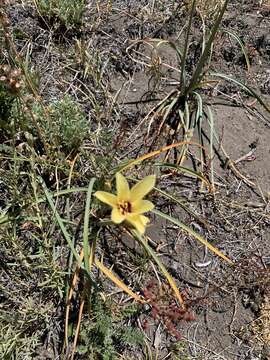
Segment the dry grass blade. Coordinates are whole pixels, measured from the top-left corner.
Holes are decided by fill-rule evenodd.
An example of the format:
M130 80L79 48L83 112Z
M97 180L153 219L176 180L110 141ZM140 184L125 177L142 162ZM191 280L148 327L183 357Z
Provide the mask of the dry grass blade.
M68 322L69 318L70 306L71 301L74 291L76 285L78 280L79 274L81 268L81 264L84 256L83 249L80 254L80 261L77 265L74 274L68 296L66 309L65 316L65 347L68 347Z
M121 165L117 168L116 172L119 171L125 171L125 170L138 164L145 160L158 156L164 152L166 152L171 149L179 147L185 145L194 145L200 148L205 148L200 144L195 142L189 141L182 141L160 148L160 149L143 155L136 159L130 161L125 165L121 166ZM201 176L201 180L203 180L206 184L211 191L211 185L207 179L205 177Z
M82 318L83 312L85 301L84 297L81 302L78 315L78 319L75 334L73 344L71 355L71 360L73 360L75 355L78 339L80 331L80 327Z
M169 284L174 292L177 299L184 310L185 306L184 301L176 284L174 280L168 272L165 267L159 259L155 252L154 252L148 244L146 238L139 235L137 231L133 230L132 233L134 237L138 239L138 240L153 259L156 263L160 269L162 273L167 280Z
M94 258L94 263L100 271L104 273L104 275L110 279L113 282L121 289L125 292L135 300L140 303L145 303L145 300L139 296L135 293L128 287L119 279L112 273L112 271L107 268L96 258Z
M159 211L154 209L152 212L157 215L177 225L181 228L183 229L193 236L198 240L210 250L218 256L230 264L230 265L234 265L233 261L231 260L220 251L212 245L205 239L189 227L178 220L170 216Z

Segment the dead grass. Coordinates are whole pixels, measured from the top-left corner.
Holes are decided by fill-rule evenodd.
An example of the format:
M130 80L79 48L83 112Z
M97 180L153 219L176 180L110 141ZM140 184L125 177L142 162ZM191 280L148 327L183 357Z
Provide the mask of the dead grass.
M270 300L269 296L265 295L263 302L261 305L260 312L262 320L262 336L265 344L269 347L270 345Z
M204 19L209 19L213 18L222 7L224 2L223 0L210 0L206 1L202 0L197 0L196 3L196 8L197 10ZM188 2L188 8L192 7L191 6L191 2L192 1Z
M270 299L268 295L267 294L263 296L263 298L262 302L260 305L258 315L258 319L255 320L251 325L251 329L253 333L253 340L255 344L256 340L262 347L264 346L268 348L270 347Z

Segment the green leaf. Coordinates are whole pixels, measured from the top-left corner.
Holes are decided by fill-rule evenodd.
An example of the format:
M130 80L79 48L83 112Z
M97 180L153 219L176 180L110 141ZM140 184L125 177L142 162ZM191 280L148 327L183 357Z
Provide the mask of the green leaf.
M87 194L85 209L84 221L83 234L83 239L84 259L84 263L86 271L90 274L90 260L89 253L90 255L89 236L88 237L89 230L89 226L90 212L91 202L93 187L94 184L96 179L92 178L89 184Z
M52 195L47 188L45 183L41 177L40 177L38 178L41 184L48 202L53 212L53 214L61 230L63 235L69 246L72 252L78 263L78 267L80 263L81 264L80 256L79 255L75 249L72 241L63 221L60 216L52 199L53 197Z
M185 97L199 85L200 79L203 74L203 70L208 58L213 42L220 25L222 18L227 7L228 1L229 0L225 0L223 5L216 19L207 42L193 74L188 87L185 90Z
M235 34L232 32L228 30L222 29L222 33L223 32L227 34L231 37L235 39L238 43L242 51L246 61L247 66L247 70L250 71L250 62L244 45L240 38Z

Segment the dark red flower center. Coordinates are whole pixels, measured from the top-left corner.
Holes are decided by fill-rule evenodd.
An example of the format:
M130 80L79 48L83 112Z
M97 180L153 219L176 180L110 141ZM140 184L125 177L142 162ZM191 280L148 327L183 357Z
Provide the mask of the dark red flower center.
M118 204L118 208L119 212L123 215L127 215L125 214L130 213L132 212L132 207L130 202L128 201L123 201Z

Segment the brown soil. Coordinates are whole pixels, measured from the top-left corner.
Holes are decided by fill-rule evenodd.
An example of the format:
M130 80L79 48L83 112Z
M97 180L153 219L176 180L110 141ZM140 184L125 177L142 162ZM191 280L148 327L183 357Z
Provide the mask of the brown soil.
M221 81L210 89L205 89L206 101L212 105L215 127L221 143L232 161L236 161L255 148L253 155L235 163L238 173L233 173L216 155L214 160L217 183L215 196L202 192L192 179L179 174L168 177L162 171L158 186L183 200L203 221L190 216L179 207L156 196L157 207L163 211L172 214L205 237L236 263L235 267L230 266L212 254L185 232L154 218L148 232L164 263L176 280L181 290L186 293L186 300L195 315L195 321L181 321L175 325L182 335L183 352L182 359L212 359L241 360L270 359L269 318L269 295L270 237L269 233L270 167L270 116L259 104L233 84ZM155 104L175 88L179 77L176 53L168 46L161 46L159 54L162 65L157 69L143 65L151 54L149 47L137 43L136 52L127 52L127 48L135 41L148 38L156 38L170 40L182 46L178 36L187 18L186 12L174 1L167 1L165 7L163 1L136 0L128 1L117 0L109 7L106 1L101 1L99 14L93 1L88 1L83 27L79 34L69 30L65 32L49 27L40 19L31 2L9 2L8 13L18 49L24 54L30 43L30 61L40 80L39 92L47 101L58 98L68 93L78 100L91 119L91 126L96 129L99 122L112 131L118 142L117 159L132 158L147 151L144 142L149 124L143 119ZM248 73L243 55L236 42L220 32L215 43L211 67L212 72L224 73L249 84L270 104L270 6L268 2L250 1L230 1L221 28L237 33L248 50L251 66ZM179 355L172 357L176 340L163 323L153 319L147 309L136 320L140 327L146 319L149 326L144 330L153 353L157 359L180 359ZM79 41L83 42L89 51L91 66L103 68L103 93L96 85L92 74L85 78L81 77L82 69L75 48ZM133 245L128 238L110 247L109 265L113 263L119 275L125 273L130 260L125 249L133 249ZM198 59L198 44L201 28L201 21L196 16L188 65L191 74ZM143 350L137 349L124 349L123 358L144 359ZM104 112L97 114L88 102L91 96L102 103ZM106 111L116 94L115 110L110 119L106 118ZM150 265L149 275L142 279L141 289L155 276ZM158 138L155 148L166 144L166 136ZM95 62L94 54L99 54L99 61ZM47 349L45 344L37 357ZM152 13L151 3L156 3Z

